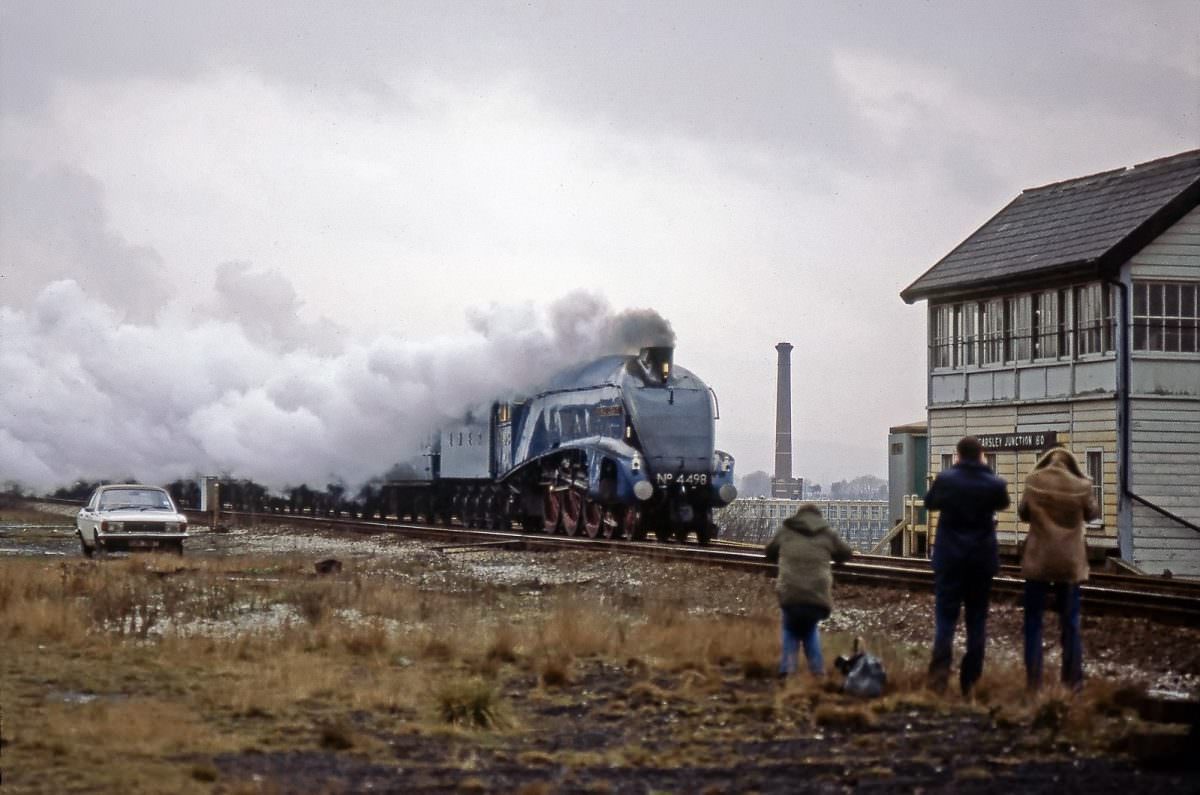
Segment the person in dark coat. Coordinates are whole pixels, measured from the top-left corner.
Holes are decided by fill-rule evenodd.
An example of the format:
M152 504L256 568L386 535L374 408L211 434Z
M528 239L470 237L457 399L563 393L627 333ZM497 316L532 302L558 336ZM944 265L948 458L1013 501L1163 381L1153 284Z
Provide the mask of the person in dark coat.
M1018 509L1018 517L1031 525L1022 550L1021 569L1026 581L1024 589L1024 654L1028 688L1037 689L1041 685L1043 656L1042 637L1043 613L1048 593L1053 590L1060 618L1062 647L1062 682L1072 688L1080 688L1083 682L1082 647L1080 628L1080 584L1089 576L1084 525L1100 515L1094 499L1091 480L1086 477L1074 455L1059 446L1046 452L1028 475Z
M831 561L842 562L850 558L853 553L850 547L830 528L815 504L802 503L794 515L785 520L765 549L766 560L779 564L776 588L782 615L782 649L779 673L784 677L795 672L800 644L803 644L810 672L817 676L824 676L824 666L817 624L830 616L832 605L832 580Z
M939 511L932 561L935 578L935 635L929 669L931 685L941 691L947 684L952 662L952 646L960 609L965 607L966 651L960 666L960 688L965 697L982 674L986 641L986 624L992 579L999 570L998 549L995 527L995 512L1006 508L1010 503L1006 482L991 471L984 461L982 448L977 438L967 435L956 444L957 463L939 473L927 492L924 502L926 509Z

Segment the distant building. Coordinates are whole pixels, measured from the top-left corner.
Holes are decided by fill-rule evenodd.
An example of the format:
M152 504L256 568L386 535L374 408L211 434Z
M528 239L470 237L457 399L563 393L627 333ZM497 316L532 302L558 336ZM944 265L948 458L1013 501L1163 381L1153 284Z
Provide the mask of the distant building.
M926 493L929 473L929 447L928 422L923 421L889 428L888 447L889 523L892 527L903 520L922 527L926 524L926 511L920 505ZM923 530L918 537L900 538L895 539L890 550L892 554L909 554L923 556L927 550L927 531Z
M771 480L771 498L790 500L801 500L804 496L804 479L791 477L783 478L776 477Z
M1002 541L1018 541L1026 529L1014 512L1025 480L1042 450L1057 444L1073 450L1091 479L1103 516L1086 531L1090 550L1114 552L1147 571L1200 576L1200 149L1151 162L1025 190L900 294L906 302L929 301L927 390L929 477L952 463L956 440L971 433L982 440L989 464L1010 483L1015 507L998 515Z
M718 512L717 521L722 529L720 539L756 543L766 543L785 517L795 514L799 501L770 498L740 498ZM817 505L828 523L847 543L861 552L868 552L884 535L889 527L887 502L882 500L819 500L808 500Z

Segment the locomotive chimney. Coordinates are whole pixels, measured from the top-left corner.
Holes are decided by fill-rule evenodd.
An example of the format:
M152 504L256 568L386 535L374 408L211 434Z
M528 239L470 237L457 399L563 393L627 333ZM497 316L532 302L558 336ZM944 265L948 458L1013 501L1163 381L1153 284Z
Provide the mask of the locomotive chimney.
M673 346L652 346L641 349L639 359L650 380L659 383L665 384L669 379L673 365Z
M778 353L777 378L777 408L775 464L775 480L781 482L792 478L791 398L790 354L794 347L788 342L780 342L775 346Z

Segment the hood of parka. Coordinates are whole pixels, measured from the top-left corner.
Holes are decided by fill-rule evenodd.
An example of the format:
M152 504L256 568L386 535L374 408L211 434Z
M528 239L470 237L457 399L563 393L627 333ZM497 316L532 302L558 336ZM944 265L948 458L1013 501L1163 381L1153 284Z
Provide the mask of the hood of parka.
M817 534L821 529L828 526L826 521L821 515L819 509L814 504L802 504L793 515L783 520L783 526L791 530L810 536Z
M1064 448L1055 448L1048 451L1039 458L1027 481L1027 487L1042 492L1064 496L1077 496L1090 491L1092 483L1086 476L1074 455Z

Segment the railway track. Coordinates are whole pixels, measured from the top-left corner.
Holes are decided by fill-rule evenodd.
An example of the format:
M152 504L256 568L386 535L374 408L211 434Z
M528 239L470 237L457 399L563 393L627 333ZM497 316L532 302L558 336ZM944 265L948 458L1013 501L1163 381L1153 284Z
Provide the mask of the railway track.
M454 542L444 549L462 551L477 547L507 547L517 549L569 549L585 551L611 550L624 554L700 563L772 576L777 568L763 559L760 547L736 542L718 542L705 547L672 543L619 541L521 532L513 530L490 530L399 521L324 516L296 513L266 513L222 510L218 516L234 522L284 524L331 531L396 534L400 536ZM1082 605L1088 613L1144 617L1161 623L1200 625L1200 582L1155 577L1094 572L1082 588ZM851 561L834 567L836 581L933 592L933 571L927 559L858 555ZM1024 582L1018 566L1006 565L993 581L993 594L1015 598L1022 594ZM212 521L212 513L184 510L192 523L204 525ZM79 505L81 501L52 499L43 502Z
M761 549L720 543L705 547L674 543L638 542L526 533L513 530L489 530L396 521L355 519L305 515L222 511L220 516L236 522L301 525L317 530L383 533L453 542L443 549L461 551L473 548L560 549L595 551L606 549L625 554L698 563L772 576L777 568L763 559ZM1089 613L1143 617L1164 623L1200 625L1200 583L1139 576L1096 573L1082 588L1083 609ZM833 569L837 582L905 588L933 592L933 572L928 560L861 555ZM1022 594L1025 581L1019 575L1019 567L1006 566L993 581L993 593L1011 598ZM189 518L196 524L207 523L212 515L188 511Z
M1089 576L1089 584L1120 590L1124 589L1200 596L1200 581L1148 575L1124 574L1092 570ZM900 566L925 571L932 571L932 565L930 560L923 558L899 558L881 555L862 554L855 557L857 561L876 563L883 565ZM1015 564L1001 564L1000 575L1022 580L1020 566ZM762 545L742 542L718 542L733 548L748 550L762 549Z

